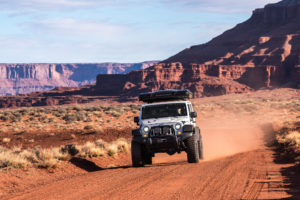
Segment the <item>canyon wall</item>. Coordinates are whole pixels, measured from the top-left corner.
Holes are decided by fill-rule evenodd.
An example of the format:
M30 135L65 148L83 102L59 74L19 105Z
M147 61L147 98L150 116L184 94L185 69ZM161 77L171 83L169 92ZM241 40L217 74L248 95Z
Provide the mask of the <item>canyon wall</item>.
M107 63L83 64L85 63L77 64L0 64L0 95L7 96L47 90L52 89L55 87L76 87L89 84L94 84L96 81L96 74L122 74L135 70L145 69L158 62L154 61L148 62L128 64L114 63Z
M256 9L248 20L227 31L205 44L197 45L186 49L154 66L144 70L131 72L125 75L115 76L110 76L98 75L96 87L99 93L104 94L109 90L104 88L111 87L110 94L135 96L140 92L176 88L180 89L185 88L189 89L193 92L195 97L216 95L245 92L264 88L287 87L300 87L299 81L300 77L299 71L300 67L300 0L284 0L278 3L266 5L263 9Z

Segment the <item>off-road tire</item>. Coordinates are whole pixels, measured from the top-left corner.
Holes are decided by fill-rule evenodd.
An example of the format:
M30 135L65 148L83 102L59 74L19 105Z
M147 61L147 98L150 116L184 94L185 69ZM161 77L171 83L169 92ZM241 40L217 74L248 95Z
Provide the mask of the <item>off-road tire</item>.
M200 129L198 128L200 127L196 127L195 131L196 129L196 134L198 134L198 139L199 137L198 142L199 155L199 159L202 160L204 159L203 150L202 138Z
M204 159L203 151L203 147L202 140L201 137L198 141L199 156L199 159L202 160Z
M199 151L198 142L198 138L197 134L192 134L194 135L186 140L187 151L186 149L187 155L187 159L189 163L198 163L199 161Z
M132 141L131 144L131 149L132 165L134 167L143 167L145 163L143 156L143 151L142 146L141 144L134 141Z
M144 163L147 164L152 165L152 156L150 154L146 154L144 157Z

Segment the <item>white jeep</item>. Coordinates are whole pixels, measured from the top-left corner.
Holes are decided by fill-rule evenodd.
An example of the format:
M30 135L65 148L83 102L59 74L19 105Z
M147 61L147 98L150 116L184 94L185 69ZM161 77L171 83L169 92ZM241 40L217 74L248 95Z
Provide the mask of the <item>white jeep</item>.
M198 116L193 109L191 102L186 100L192 95L189 90L166 90L149 93L140 94L140 100L148 103L143 105L142 104L140 111L140 116L133 119L139 125L139 129L133 130L132 133L133 134L131 150L132 158L132 163L134 167L144 166L144 164L152 164L152 157L154 157L156 153L167 153L170 155L184 151L187 153L187 159L189 163L198 163L199 159L203 159L203 152L202 139L199 127L196 124L195 118Z

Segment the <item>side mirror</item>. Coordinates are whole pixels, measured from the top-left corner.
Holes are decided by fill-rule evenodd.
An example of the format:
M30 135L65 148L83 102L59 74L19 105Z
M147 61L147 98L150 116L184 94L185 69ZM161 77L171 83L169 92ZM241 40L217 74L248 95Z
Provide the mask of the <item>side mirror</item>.
M191 112L190 115L191 118L197 118L197 113L195 112Z
M139 122L139 117L134 117L134 122L138 124Z

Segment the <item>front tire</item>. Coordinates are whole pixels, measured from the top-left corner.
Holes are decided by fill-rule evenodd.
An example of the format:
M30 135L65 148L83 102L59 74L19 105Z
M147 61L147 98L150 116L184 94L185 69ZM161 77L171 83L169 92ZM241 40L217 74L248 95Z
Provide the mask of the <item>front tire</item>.
M199 128L197 126L196 131L197 135L198 133L198 139L199 137L198 142L199 155L199 159L202 160L204 159L203 150L203 146L201 133Z
M132 141L131 145L131 149L132 165L134 167L143 167L145 163L144 158L143 160L143 156L142 145L141 144L134 141Z
M147 153L144 157L144 163L147 164L152 165L152 155L148 154Z
M204 159L203 151L203 147L202 140L201 137L198 142L199 154L199 159L202 160Z
M187 155L187 159L189 163L198 163L199 161L199 152L198 139L196 134L193 134L194 135L186 140L187 151L186 149Z

